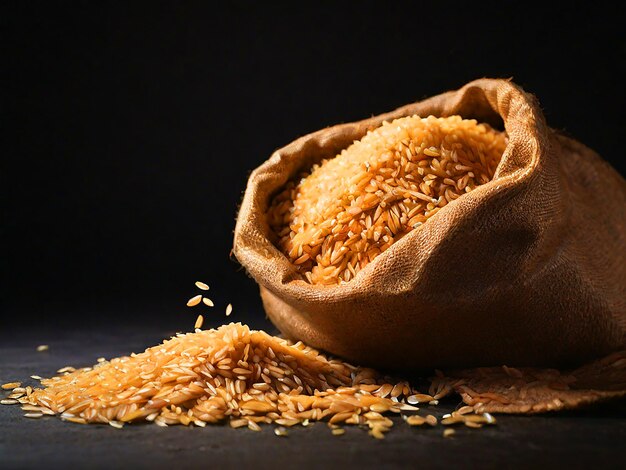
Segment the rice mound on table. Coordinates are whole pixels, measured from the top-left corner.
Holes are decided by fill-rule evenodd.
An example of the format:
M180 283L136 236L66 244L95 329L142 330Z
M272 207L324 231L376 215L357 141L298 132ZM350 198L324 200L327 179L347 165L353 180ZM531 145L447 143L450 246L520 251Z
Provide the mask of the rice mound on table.
M402 401L414 393L407 382L390 382L372 369L356 367L342 361L328 358L300 342L294 344L261 331L254 331L239 323L232 323L219 328L178 335L140 354L117 358L42 381L43 389L28 390L19 401L27 411L61 415L63 419L78 423L107 423L120 428L125 422L152 421L162 426L176 424L201 426L228 420L233 427L247 426L259 431L258 423L274 423L289 426L308 420L327 420L331 423L367 424L379 433L389 430L393 422L380 413L418 409Z

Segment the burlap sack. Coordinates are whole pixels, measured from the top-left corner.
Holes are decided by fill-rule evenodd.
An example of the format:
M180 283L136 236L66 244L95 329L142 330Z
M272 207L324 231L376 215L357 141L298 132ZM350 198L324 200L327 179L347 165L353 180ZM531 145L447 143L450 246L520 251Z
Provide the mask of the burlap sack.
M307 135L280 149L251 174L238 217L234 241L234 254L259 285L267 315L286 336L364 365L400 369L502 365L537 366L575 365L626 347L626 181L591 149L548 128L536 100L510 81L483 79L471 82L459 90L442 94L360 122L339 125ZM414 230L373 261L351 281L337 286L310 285L304 282L285 256L269 241L265 213L272 196L294 175L324 158L331 157L383 121L413 114L443 116L457 114L505 128L510 140L493 180L447 205L421 227Z

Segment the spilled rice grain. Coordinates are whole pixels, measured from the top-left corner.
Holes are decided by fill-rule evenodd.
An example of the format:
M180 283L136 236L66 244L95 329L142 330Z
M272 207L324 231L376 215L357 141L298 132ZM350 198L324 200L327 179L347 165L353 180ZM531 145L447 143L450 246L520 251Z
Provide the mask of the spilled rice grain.
M444 430L442 435L443 435L444 438L452 437L455 433L455 430L450 428Z
M21 382L8 382L10 383L5 383L1 385L1 388L5 390L13 389L17 388L21 386Z
M275 436L276 435L282 437L286 437L288 434L287 428L280 426L274 429Z
M406 402L407 396L417 394L407 382L394 380L368 368L358 367L326 356L300 342L295 343L257 331L239 323L232 323L216 329L177 334L170 339L139 354L115 358L78 369L67 365L59 370L59 376L41 379L43 388L21 387L19 382L4 384L14 397L3 400L2 404L21 404L29 419L55 414L65 421L78 424L107 423L116 428L135 422L152 422L158 426L181 425L203 427L207 424L228 423L234 428L245 427L254 431L262 431L262 425L274 423L284 428L300 424L306 427L315 421L327 421L336 436L345 431L339 425L366 425L374 438L382 439L394 424L386 415L418 410Z

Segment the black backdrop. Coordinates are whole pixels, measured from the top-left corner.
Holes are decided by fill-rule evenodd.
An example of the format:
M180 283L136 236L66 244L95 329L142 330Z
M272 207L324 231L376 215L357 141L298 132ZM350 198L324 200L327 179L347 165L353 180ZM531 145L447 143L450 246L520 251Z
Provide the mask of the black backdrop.
M198 278L211 284L211 294L220 309L230 301L253 322L263 317L255 284L229 256L236 213L249 172L267 158L273 150L306 133L337 123L360 119L453 88L479 77L510 77L538 96L551 126L569 133L599 152L624 174L623 120L625 40L618 13L593 4L565 9L513 8L506 2L434 7L435 2L372 2L275 5L264 2L225 2L228 6L217 7L211 2L3 2L1 9L4 84L2 103L2 270L1 299L6 325L26 324L25 315L44 325L85 322L103 308L108 320L162 321L185 312L184 301L196 292L193 283ZM180 323L193 323L193 315Z

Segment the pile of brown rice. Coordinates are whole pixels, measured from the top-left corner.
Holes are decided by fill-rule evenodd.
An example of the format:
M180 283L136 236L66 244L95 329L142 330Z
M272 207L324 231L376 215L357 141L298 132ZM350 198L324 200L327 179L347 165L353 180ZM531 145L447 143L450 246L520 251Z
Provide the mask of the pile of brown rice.
M342 423L368 426L372 435L381 439L394 423L384 413L414 412L418 409L414 405L424 401L434 403L437 397L416 393L407 382L390 380L371 369L358 367L335 359L330 359L300 342L293 344L286 340L253 330L239 323L232 323L219 328L178 335L142 353L110 360L100 359L96 366L77 369L66 367L59 371L62 375L41 381L45 389L22 388L19 383L5 384L4 388L13 390L3 404L21 404L27 417L36 418L45 415L59 415L64 420L76 423L107 423L118 428L129 422L151 421L161 426L178 424L204 426L208 423L229 422L232 427L246 426L253 430L260 430L260 423L275 423L281 426L306 425L312 421L325 420L334 428ZM425 421L433 426L438 421L432 416Z
M476 121L453 116L443 118L411 116L384 123L331 159L325 160L291 182L273 199L268 213L270 225L275 236L275 242L310 283L333 284L349 281L377 256L412 230L420 226L447 204L492 179L507 143L506 134Z

